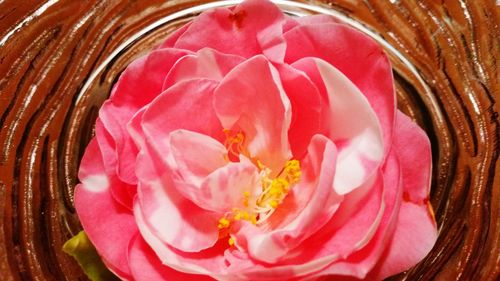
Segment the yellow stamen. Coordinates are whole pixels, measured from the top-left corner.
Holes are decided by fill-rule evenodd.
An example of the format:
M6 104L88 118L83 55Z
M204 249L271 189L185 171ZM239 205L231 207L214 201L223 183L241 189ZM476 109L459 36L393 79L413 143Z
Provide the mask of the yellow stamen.
M278 207L279 202L276 200L271 200L269 203L270 206L275 209L276 208Z
M228 242L229 246L233 246L235 243L235 241L233 237L230 237L228 240Z
M223 217L224 218L219 219L218 228L221 229L228 228L230 226L230 222L227 218Z
M251 223L255 225L257 224L257 214L256 216L255 214L251 216Z
M301 170L300 163L299 161L294 159L295 160L290 160L286 162L284 171L287 178L290 182L291 183L295 183L299 181L301 176Z

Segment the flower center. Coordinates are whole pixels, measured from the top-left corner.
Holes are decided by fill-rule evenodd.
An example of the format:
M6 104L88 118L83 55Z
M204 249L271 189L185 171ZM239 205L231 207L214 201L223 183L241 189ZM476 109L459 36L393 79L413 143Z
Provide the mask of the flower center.
M219 219L218 226L223 237L229 234L229 230L233 222L243 220L248 221L255 225L261 224L269 218L283 201L293 186L300 181L301 173L300 161L295 159L286 161L283 167L277 175L273 177L271 169L265 166L262 162L257 159L250 157L244 146L245 136L242 132L235 133L225 128L226 140L225 145L228 151L227 158L232 160L239 159L240 154L244 155L250 159L258 168L260 172L261 189L256 196L251 196L250 190L243 192L243 208L234 208ZM234 238L230 237L228 242L230 246L235 244Z

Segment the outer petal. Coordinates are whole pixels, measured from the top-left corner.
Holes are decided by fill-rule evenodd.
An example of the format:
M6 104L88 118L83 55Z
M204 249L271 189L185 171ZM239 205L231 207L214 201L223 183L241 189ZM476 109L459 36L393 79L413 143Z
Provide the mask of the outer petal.
M178 29L169 36L167 38L164 42L160 44L157 48L158 49L174 48L175 44L178 40L186 31L188 29L192 22L190 21Z
M116 155L118 160L116 169L118 177L125 182L132 184L137 184L135 172L135 158L138 152L134 143L130 138L126 129L126 125L135 113L141 108L153 100L156 96L160 94L163 80L172 65L181 57L187 54L187 51L168 49L163 49L154 51L147 55L131 63L123 73L116 85L109 100L106 101L100 109L99 116L105 128L109 133L115 143Z
M96 139L102 156L103 162L105 169L107 175L116 175L116 169L117 159L115 142L109 133L104 127L100 118L97 118L95 127L96 135ZM132 211L133 201L137 190L136 185L132 185L122 182L119 184L114 184L110 186L110 192L112 196L116 201L120 203L126 208Z
M195 252L211 247L215 244L218 238L218 231L216 214L202 209L181 195L176 189L171 176L168 170L157 168L160 160L154 158L147 149L143 149L138 157L137 170L137 174L139 179L138 194L138 199L135 205L135 217L140 228L147 228L163 242L182 251ZM141 220L137 218L139 211L145 219Z
M315 15L298 17L287 17L285 23L283 27L283 33L285 33L294 28L299 26L308 25L319 24L336 23L340 23L337 19L331 16L323 14L319 14Z
M404 197L406 201L410 201L419 204L426 204L429 196L432 168L432 159L430 143L426 133L414 122L404 114L399 111L397 113L395 133L394 138L395 148L401 161L404 184Z
M222 81L215 91L214 106L218 117L225 128L242 131L246 136L244 145L248 150L250 157L256 158L273 170L281 169L283 163L291 157L288 141L288 136L287 132L290 124L291 115L290 102L283 89L276 69L262 56L256 56L235 67Z
M296 62L291 66L305 71L316 84L322 93L325 100L322 116L323 126L322 131L335 142L339 150L337 166L337 174L335 178L334 187L338 194L346 194L358 187L368 179L374 175L384 156L384 147L381 129L376 115L363 95L339 70L326 62L319 59L307 58Z
M293 187L293 189L301 190L309 185L316 185L315 190L308 203L297 216L286 225L272 226L276 228L268 232L247 223L239 232L236 236L247 240L249 255L253 258L269 263L275 263L282 258L290 250L294 248L329 221L333 214L337 209L343 197L335 193L332 188L335 171L333 167L336 160L336 149L333 143L325 137L317 134L313 139L310 146L302 169L304 170L303 178L300 183ZM251 228L257 228L252 231Z
M75 206L81 223L89 238L111 270L122 277L127 278L131 275L126 255L126 248L130 241L137 233L137 228L132 213L117 202L115 202L110 193L110 185L123 185L116 177L107 175L105 171L101 154L95 137L89 144L82 160L79 172L79 177L81 184L77 185L75 189Z
M138 204L135 204L134 213L141 235L147 243L160 259L164 265L168 266L178 271L191 274L200 274L210 276L217 278L226 272L225 266L224 251L227 247L227 241L222 239L212 247L198 252L183 252L161 241L151 230L147 225L145 218Z
M383 129L383 136L387 154L390 149L395 113L395 95L390 62L379 45L372 39L350 27L340 24L326 23L299 26L288 31L284 35L287 46L285 61L290 64L304 57L315 57L327 61L338 69L364 94L375 111Z
M403 186L404 194L395 232L383 258L378 264L377 268L373 271L371 276L378 280L405 270L413 266L423 259L431 250L437 238L437 231L432 209L427 199L430 184L431 162L431 153L429 140L423 131L405 115L398 112L396 123L396 129L394 143L394 147L400 158L403 177Z
M188 274L177 271L161 263L160 259L156 255L139 234L133 239L129 248L128 259L131 261L130 264L132 275L135 281L156 281L183 280L187 281L191 280L196 281L204 281L215 280L209 277L201 275Z
M208 48L204 48L193 55L189 55L179 59L169 72L163 84L163 90L167 90L171 86L184 80L193 79L199 79L203 78L218 81L222 80L225 75L233 68L244 60L242 57L228 54L224 54Z
M400 208L402 193L402 186L399 162L395 153L390 153L383 168L383 211L377 219L381 222L376 224L368 231L368 235L352 249L356 251L349 254L346 259L340 260L332 264L319 274L334 274L352 276L364 279L368 272L373 268L380 258L388 244L393 234ZM346 225L345 230L349 231L349 226ZM373 280L370 277L366 280Z
M285 48L282 36L282 27L285 18L277 6L267 1L254 0L250 0L242 3L231 9L225 8L215 9L202 14L194 20L190 26L182 36L176 42L175 47L196 51L205 47L213 48L222 52L239 55L247 58L259 54L263 53L282 62Z

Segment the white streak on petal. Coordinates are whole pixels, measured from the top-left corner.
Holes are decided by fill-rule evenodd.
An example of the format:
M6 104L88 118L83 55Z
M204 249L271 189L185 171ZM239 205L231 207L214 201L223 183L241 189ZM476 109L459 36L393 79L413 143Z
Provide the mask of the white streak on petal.
M103 174L99 175L92 175L88 176L82 180L83 186L86 190L91 192L100 193L106 191L109 187L109 181L107 176Z
M326 120L330 123L328 135L339 147L338 159L336 169L336 175L334 181L334 188L337 193L341 195L347 194L359 186L376 171L384 155L384 148L382 131L377 116L371 107L367 99L353 83L343 74L337 69L328 63L319 59L315 59L317 68L322 78L328 94L330 117Z

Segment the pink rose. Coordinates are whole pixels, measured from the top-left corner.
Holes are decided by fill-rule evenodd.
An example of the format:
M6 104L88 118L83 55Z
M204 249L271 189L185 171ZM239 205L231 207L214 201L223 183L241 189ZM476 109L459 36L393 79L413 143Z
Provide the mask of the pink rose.
M274 5L267 1L249 0L235 7L209 10L172 35L157 49L130 64L115 86L110 97L101 108L96 124L96 135L87 148L78 173L81 183L75 189L75 205L83 227L107 266L123 280L312 280L326 275L346 276L369 280L379 280L412 267L430 251L437 237L436 226L428 199L431 168L430 144L425 133L406 116L397 110L390 63L381 48L367 36L326 16L295 18L286 16Z

